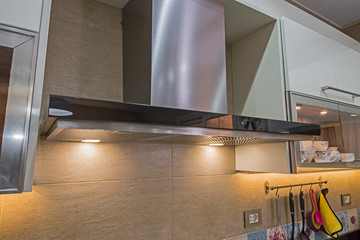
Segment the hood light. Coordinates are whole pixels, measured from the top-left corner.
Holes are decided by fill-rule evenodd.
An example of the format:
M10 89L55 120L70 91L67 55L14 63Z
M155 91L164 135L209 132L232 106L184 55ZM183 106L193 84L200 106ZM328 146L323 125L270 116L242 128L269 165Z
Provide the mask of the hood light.
M224 144L222 143L215 143L211 144L208 145L212 146L224 146Z
M86 139L81 141L84 143L98 143L101 141L98 139Z
M49 106L49 115L54 116L69 116L73 115L72 108L71 104L69 102L62 98L58 97L52 97Z
M320 112L321 115L325 115L329 112L325 111Z

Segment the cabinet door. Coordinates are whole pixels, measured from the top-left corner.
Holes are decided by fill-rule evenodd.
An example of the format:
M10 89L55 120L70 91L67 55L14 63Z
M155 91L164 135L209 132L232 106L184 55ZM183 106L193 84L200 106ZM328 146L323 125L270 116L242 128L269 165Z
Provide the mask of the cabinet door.
M356 92L360 94L360 86L358 78L360 74L360 53L345 46L316 32L289 19L283 18L282 20L283 30L282 34L283 38L283 44L285 64L286 80L286 90L309 94L315 96L319 96L344 102L360 104L360 100L354 99L349 94L345 94L338 91L329 90L324 92L321 87L330 86L342 90Z
M36 32L39 32L40 24L41 17L42 5L43 0L0 0L0 24L6 25L18 28L29 30Z
M24 177L27 165L30 161L27 153L29 141L30 125L30 117L32 105L33 93L36 49L37 43L37 36L27 31L20 31L17 29L13 29L4 26L0 30L0 68L1 72L0 83L0 97L1 101L0 108L0 183L0 194L5 193L23 192L25 181Z
M343 134L343 141L344 147L343 152L346 153L354 153L355 155L355 159L360 159L360 123L360 108L341 105L339 105L341 122L341 126Z
M319 140L328 142L328 147L337 147L340 152L344 152L345 150L343 139L343 134L341 125L341 121L339 109L339 105L335 103L324 101L314 98L301 96L293 94L291 97L291 106L292 120L305 123L319 124L321 128L321 135L313 137L314 145L320 144ZM322 162L321 156L314 160L316 154L323 154L321 153L327 149L318 149L314 147L313 148L309 147L307 143L298 143L294 145L294 153L292 154L296 161L299 167L304 162L313 162L317 159L317 163L322 164L326 161ZM326 160L325 155L323 160Z

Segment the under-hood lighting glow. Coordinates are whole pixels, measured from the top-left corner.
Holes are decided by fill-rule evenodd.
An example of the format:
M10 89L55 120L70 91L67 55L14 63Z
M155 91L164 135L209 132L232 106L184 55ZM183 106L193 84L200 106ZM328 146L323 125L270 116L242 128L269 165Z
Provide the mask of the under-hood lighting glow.
M98 139L86 139L81 141L84 143L98 143L101 141Z
M222 143L215 143L211 144L208 145L212 146L224 146L224 144Z

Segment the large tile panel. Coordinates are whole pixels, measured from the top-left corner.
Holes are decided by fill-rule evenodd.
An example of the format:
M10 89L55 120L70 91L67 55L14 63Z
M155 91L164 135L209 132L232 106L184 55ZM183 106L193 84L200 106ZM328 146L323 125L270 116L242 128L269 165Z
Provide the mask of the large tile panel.
M174 178L173 183L173 239L222 239L227 237L240 235L244 233L243 211L252 209L261 208L263 213L265 212L263 201L258 195L253 195L254 191L262 190L257 185L263 186L262 180L262 176L252 175L248 175L253 182L244 187L240 182L244 179L239 175L232 175L228 176L185 177ZM255 231L253 229L247 231Z
M73 182L85 181L123 179L139 179L172 177L171 145L149 144L112 144L102 143L98 144L76 143L64 142L40 141L38 145L36 156L34 184Z
M136 199L137 197L137 228L136 239L152 240L150 239L159 240L167 240L172 238L172 179L153 179L149 180L137 180Z
M42 117L45 113L45 106L47 106L49 94L53 94L91 98L121 101L122 97L122 10L96 1L80 0L53 0L52 5L48 44L42 110Z
M35 186L33 192L13 195L6 195L0 233L0 239L35 239L92 239L96 240L101 239L171 239L172 210L171 197L172 179L157 179L155 180L130 180L73 184L67 184Z
M174 145L173 150L173 176L194 176L205 175L228 174L234 174L235 170L234 147L230 146L214 147L209 146L191 145L182 145Z

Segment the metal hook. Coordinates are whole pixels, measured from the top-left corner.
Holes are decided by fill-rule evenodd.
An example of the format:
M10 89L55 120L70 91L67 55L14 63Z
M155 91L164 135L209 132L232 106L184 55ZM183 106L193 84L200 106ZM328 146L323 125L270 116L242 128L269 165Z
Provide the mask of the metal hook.
M278 199L279 197L279 193L278 195L279 188L276 189L276 194L275 194Z
M300 190L301 193L302 189L303 185L301 183L300 187L301 185Z
M291 185L289 192L290 193L291 193L293 186Z

